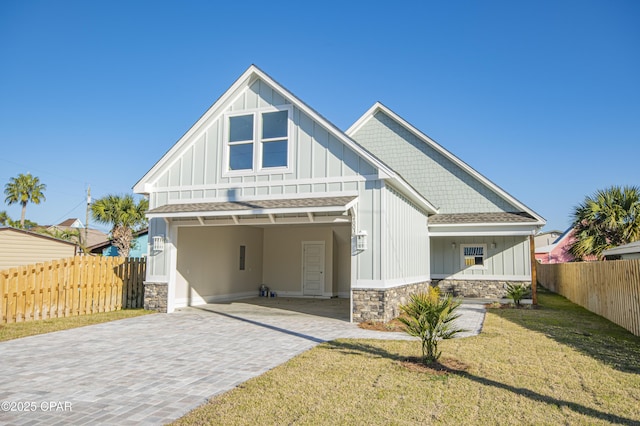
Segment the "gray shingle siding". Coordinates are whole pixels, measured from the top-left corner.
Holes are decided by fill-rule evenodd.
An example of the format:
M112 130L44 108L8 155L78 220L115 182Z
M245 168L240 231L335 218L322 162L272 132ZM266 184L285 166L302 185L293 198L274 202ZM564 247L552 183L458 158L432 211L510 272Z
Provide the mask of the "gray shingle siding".
M501 212L511 212L520 210L499 196L498 194L455 164L384 113L378 112L351 137L401 175L418 191L444 213Z

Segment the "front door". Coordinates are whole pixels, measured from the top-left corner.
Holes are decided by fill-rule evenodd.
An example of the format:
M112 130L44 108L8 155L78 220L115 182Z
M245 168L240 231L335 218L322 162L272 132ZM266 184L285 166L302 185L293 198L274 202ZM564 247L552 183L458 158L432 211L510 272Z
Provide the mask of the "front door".
M303 252L302 256L303 260L303 295L312 296L323 296L325 279L324 278L325 248L325 244L322 240L321 242L303 242Z

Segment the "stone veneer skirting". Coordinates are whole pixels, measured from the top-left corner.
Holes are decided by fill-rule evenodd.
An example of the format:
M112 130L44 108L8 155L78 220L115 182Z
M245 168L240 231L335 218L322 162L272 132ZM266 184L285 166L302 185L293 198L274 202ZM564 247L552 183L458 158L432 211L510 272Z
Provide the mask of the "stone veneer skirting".
M369 320L379 322L387 322L399 315L400 311L399 306L408 302L411 295L421 291L426 291L430 285L429 281L424 282L384 289L352 289L353 319L354 322L363 322Z
M144 309L165 313L167 312L168 290L168 284L166 283L144 282Z
M439 287L442 294L449 293L456 297L480 298L493 299L498 299L506 297L506 290L507 284L530 284L530 281L511 281L489 280L454 280L445 279L441 280L433 280L433 285Z

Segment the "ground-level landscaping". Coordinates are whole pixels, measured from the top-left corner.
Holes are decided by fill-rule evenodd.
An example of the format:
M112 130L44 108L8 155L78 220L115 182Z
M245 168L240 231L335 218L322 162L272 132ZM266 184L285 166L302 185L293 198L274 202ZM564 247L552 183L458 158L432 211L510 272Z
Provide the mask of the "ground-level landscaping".
M342 340L325 343L254 379L212 400L179 420L177 424L492 424L634 424L640 423L640 338L556 295L541 290L539 297L540 309L489 309L482 333L478 336L441 342L441 365L434 369L421 368L413 362L420 354L419 344L414 341Z
M142 309L125 309L115 311L69 317L65 317L14 323L0 324L0 341L5 341L18 338L68 329L101 323L153 313L153 311L149 311Z

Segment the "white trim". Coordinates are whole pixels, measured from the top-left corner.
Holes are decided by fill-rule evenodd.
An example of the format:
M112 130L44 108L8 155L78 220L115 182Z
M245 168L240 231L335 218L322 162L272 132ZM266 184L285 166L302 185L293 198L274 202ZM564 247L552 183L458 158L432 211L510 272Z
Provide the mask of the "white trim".
M169 278L167 292L167 313L172 313L175 309L175 297L177 277L177 261L178 239L179 234L177 226L172 225L167 227L167 235L166 237L169 242L167 249L165 249L165 256L169 256L168 260L165 258L165 264L168 269Z
M513 222L509 223L501 222L496 223L487 222L485 223L468 223L448 224L444 223L428 224L429 228L459 227L464 228L490 227L492 226L503 227L522 227L526 226L533 227L537 227L544 224L539 222L532 222L528 223L524 222Z
M212 118L216 119L224 113L223 107L232 97L237 98L236 92L242 87L246 85L248 87L255 78L254 74L257 69L253 64L233 83L231 87L224 92L214 103L183 135L139 181L134 185L133 190L136 193L144 193L145 185L152 176L162 169L172 156L182 149L183 145L195 135L201 132L206 132L207 129L202 128L204 124ZM218 130L222 131L221 125Z
M432 279L442 280L443 279L453 280L482 281L531 281L531 275L482 275L466 274L456 273L454 274L432 274Z
M238 98L237 91L244 86L248 87L258 79L263 81L294 107L328 130L336 138L377 169L377 177L385 179L391 179L397 184L400 190L411 198L415 198L414 202L424 207L428 212L437 213L437 208L418 193L406 182L390 168L376 157L364 149L338 128L312 109L254 65L251 65L232 85L163 156L133 187L135 193L146 194L147 184L165 165L173 155L180 151L190 138L196 134L206 131L203 127L205 123L213 117L217 119L225 113L223 106L233 98ZM224 140L223 125L218 126Z
M424 276L419 276L403 278L398 278L383 280L356 280L355 285L352 286L352 289L387 289L407 285L426 282L431 280L431 275L422 275Z
M489 230L485 231L458 231L440 232L436 232L430 231L429 234L430 237L448 237L471 236L530 236L532 232L531 230L516 230L494 231Z
M351 126L344 132L350 137L355 133L379 111L387 115L404 127L421 140L458 166L473 177L488 187L507 202L524 211L530 214L542 224L547 223L542 217L484 176L457 157L395 113L381 103L377 102L366 112Z
M149 194L180 191L193 191L216 190L247 188L269 187L278 186L306 185L340 183L354 183L381 180L375 175L353 175L355 176L337 177L331 177L313 178L290 180L274 180L264 181L244 182L238 183L204 184L185 186L170 186L150 189ZM294 194L276 194L290 198ZM305 195L310 193L301 193ZM223 197L214 197L218 199Z
M293 115L293 106L290 104L277 106L268 106L260 108L255 108L238 111L228 111L223 114L223 137L222 144L223 148L222 167L221 177L253 176L258 175L283 174L288 174L293 173L292 154L294 141L292 136L294 128ZM265 142L261 136L263 119L262 118L263 114L278 111L287 111L287 166L271 167L262 167L262 147ZM232 117L247 116L249 115L253 116L253 140L235 143L229 143L229 119ZM252 155L252 165L251 169L229 170L229 145L248 144L253 144Z
M275 222L271 222L269 218L243 218L233 215L229 218L217 219L203 220L202 224L194 218L190 218L175 223L182 227L218 226L253 225L253 226L270 225L296 225L303 224L326 225L348 225L351 221L350 216L343 215L337 216L313 216L313 221L309 221L308 216L274 218Z
M307 207L291 208L293 207L265 209L239 210L213 211L182 212L168 213L148 213L145 215L149 218L190 218L199 216L202 217L243 216L256 215L282 214L293 213L319 213L344 212L349 210L344 206L331 206L327 207Z

